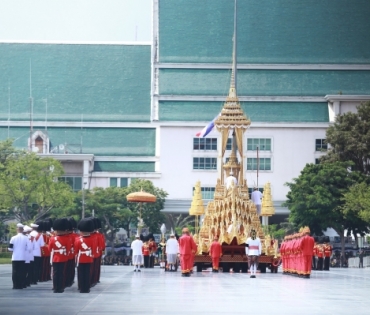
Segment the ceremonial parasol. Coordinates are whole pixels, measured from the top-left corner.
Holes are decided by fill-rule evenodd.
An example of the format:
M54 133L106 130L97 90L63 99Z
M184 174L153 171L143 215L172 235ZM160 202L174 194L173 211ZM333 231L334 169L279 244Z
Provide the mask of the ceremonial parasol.
M146 202L147 203L152 203L156 202L156 196L155 196L142 190L138 192L134 192L127 195L127 201L131 202L135 202L139 203L140 214L138 218L139 221L138 226L138 234L140 234L141 230L144 225L142 218L142 203Z

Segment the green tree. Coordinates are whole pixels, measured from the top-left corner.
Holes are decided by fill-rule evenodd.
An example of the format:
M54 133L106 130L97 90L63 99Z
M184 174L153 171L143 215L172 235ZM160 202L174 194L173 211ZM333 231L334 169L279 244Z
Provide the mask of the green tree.
M351 212L355 212L360 218L370 224L370 186L365 182L361 182L354 185L350 187L349 191L345 193L343 199L345 203L343 207L345 214L351 214Z
M326 136L326 141L330 146L328 154L322 157L322 160L327 161L340 161L344 162L349 161L353 161L353 169L366 175L370 175L370 101L361 104L357 108L357 113L348 112L337 116L335 123L327 129Z
M180 235L181 235L181 232L182 228L186 227L190 228L191 226L194 231L195 218L196 217L185 214L177 214L167 213L165 214L166 218L166 226L169 231L172 229L174 229L172 230Z
M52 208L67 206L73 202L73 193L70 187L66 184L57 180L63 173L63 168L59 161L52 158L41 158L35 154L23 151L18 151L8 156L0 166L0 195L1 209L7 209L5 215L5 219L10 219L14 218L22 222L28 221L32 219L38 219L46 215Z
M141 207L142 217L145 224L151 232L155 233L159 231L161 225L165 219L164 214L160 211L163 209L165 200L167 193L161 189L154 186L152 182L147 180L134 180L129 187L110 187L105 189L97 187L91 190L85 190L86 216L91 215L93 210L96 217L101 219L105 236L112 245L114 242L116 233L121 227L126 229L129 238L131 227L137 224ZM142 190L156 196L158 200L154 203L133 203L127 201L127 195L133 192ZM65 213L69 215L80 215L80 207L78 204L81 199L79 195L74 206Z
M307 164L298 178L293 179L293 182L285 184L291 189L287 195L287 200L285 204L290 210L289 220L298 226L309 226L311 230L318 235L321 235L323 230L325 230L329 227L333 228L340 236L342 245L342 253L344 254L344 230L354 226L354 222L360 218L353 213L347 214L343 211L344 202L343 197L352 185L359 181L361 177L359 173L355 172L349 172L347 168L348 164L337 162L332 163L322 163L317 165L311 164Z

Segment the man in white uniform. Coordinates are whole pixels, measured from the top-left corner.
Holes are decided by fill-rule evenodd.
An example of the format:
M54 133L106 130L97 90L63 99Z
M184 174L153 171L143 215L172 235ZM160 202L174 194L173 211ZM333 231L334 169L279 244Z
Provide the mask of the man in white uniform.
M232 185L233 182L235 187L237 184L237 179L233 176L233 172L232 169L229 175L226 179L226 188L229 189Z
M176 271L176 268L177 256L179 252L179 244L175 237L175 235L172 230L171 233L171 234L169 239L167 240L166 245L166 251L167 263L167 267L168 271Z
M27 238L28 244L27 246L27 250L25 256L25 283L24 287L27 287L31 285L31 275L32 271L31 266L31 260L32 262L32 267L33 265L33 259L34 261L33 252L33 238L29 234L32 230L32 228L26 225L25 225L23 229L23 233Z
M132 253L132 263L135 267L135 271L141 272L140 267L143 263L143 258L142 251L143 243L140 239L140 235L136 235L135 239L132 243L131 245Z
M8 250L12 252L12 273L13 289L24 289L25 269L26 252L28 249L28 239L23 233L23 225L19 223L17 225L17 235L12 237L9 244Z
M256 205L258 217L259 216L261 215L261 207L263 194L255 187L254 186L254 190L251 195L252 202Z
M258 258L261 254L262 248L260 239L256 236L256 231L252 229L251 233L251 237L248 238L246 244L246 254L248 257L248 262L251 275L250 277L252 278L256 278L256 273L258 266Z
M30 234L30 236L34 237L34 249L33 253L34 259L34 267L33 274L31 279L31 283L33 284L37 284L41 276L42 268L41 247L45 246L44 242L44 238L43 240L42 234L37 231L38 225L32 222L31 227L33 230Z

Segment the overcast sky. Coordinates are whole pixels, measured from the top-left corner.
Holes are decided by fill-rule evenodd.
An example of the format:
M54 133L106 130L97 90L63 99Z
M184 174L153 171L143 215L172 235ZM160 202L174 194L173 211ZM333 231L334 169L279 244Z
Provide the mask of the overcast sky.
M41 41L86 42L96 41L100 42L125 41L151 41L152 0L0 0L0 41Z

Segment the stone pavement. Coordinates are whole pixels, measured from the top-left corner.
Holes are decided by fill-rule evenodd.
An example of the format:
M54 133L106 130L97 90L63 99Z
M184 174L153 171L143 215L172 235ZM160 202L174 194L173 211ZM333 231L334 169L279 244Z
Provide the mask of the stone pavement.
M0 265L0 315L15 314L49 314L64 315L147 314L179 315L186 314L234 314L313 315L318 314L327 315L370 314L370 269L334 269L330 271L314 272L311 279L302 279L280 274L259 274L256 279L250 279L247 274L232 274L220 273L216 274L208 272L196 273L190 278L182 278L179 273L168 273L159 268L151 269L143 269L141 273L134 273L131 266L102 266L101 283L92 289L90 294L79 294L76 285L68 289L62 294L54 294L51 290L51 283L42 283L23 290L12 290L11 273L11 265Z

